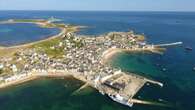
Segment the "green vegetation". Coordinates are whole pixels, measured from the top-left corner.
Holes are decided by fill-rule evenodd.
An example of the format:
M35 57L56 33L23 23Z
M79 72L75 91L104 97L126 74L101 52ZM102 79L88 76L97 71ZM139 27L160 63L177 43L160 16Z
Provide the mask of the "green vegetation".
M56 39L47 40L32 44L26 45L21 45L21 47L7 48L0 47L0 56L10 56L10 57L14 55L14 53L18 53L16 52L22 49L29 49L34 48L40 52L44 52L50 56L55 57L62 56L64 53L64 48L66 45L67 44L63 44L63 46L59 46L59 43L64 41L63 40L62 38L54 38ZM65 33L71 33L77 31L80 27L72 25L66 25L62 23L50 23L46 21L48 20L37 19L10 19L10 21L12 20L13 23L32 23L39 24L40 27L47 28L58 28L62 30L63 32L65 29ZM74 41L74 46L76 47L80 47L84 44L80 41Z
M65 28L66 26L67 25L60 23L62 24L55 24L55 26L61 28Z
M4 73L3 72L3 69L0 69L0 74Z
M52 57L59 58L63 56L65 52L64 49L67 45L66 43L61 46L58 45L61 43L62 43L63 39L59 38L54 39L49 41L42 42L38 44L36 44L32 47L36 49L37 49L38 52L42 52L46 53L49 57ZM72 39L69 39L71 43L71 44L75 44L71 46L75 47L73 48L80 48L85 45L84 44L82 41L83 40L78 40L76 41Z
M109 38L112 40L114 40L115 36L114 38L114 35L110 35Z
M48 24L44 25L38 25L42 28L54 28L56 27L52 24Z
M43 52L44 52L51 57L61 57L64 53L62 46L61 48L56 48L52 49L51 47L59 45L59 44L62 39L61 38L57 38L55 39L51 39L53 40L46 41L36 44L32 46L34 48L38 50L36 51Z
M15 19L14 22L34 22L34 23L43 21L45 20L41 20L31 19Z
M65 28L65 24L60 24L50 23L46 20L36 19L14 19L13 22L20 23L36 23L34 24L39 23L40 23L39 26L43 28Z
M129 41L128 42L131 47L131 45L135 45L137 43L134 41L135 42Z
M84 44L81 40L76 42L75 43L75 47L80 48L84 46Z
M143 35L136 35L136 39L139 41L145 41L145 36Z

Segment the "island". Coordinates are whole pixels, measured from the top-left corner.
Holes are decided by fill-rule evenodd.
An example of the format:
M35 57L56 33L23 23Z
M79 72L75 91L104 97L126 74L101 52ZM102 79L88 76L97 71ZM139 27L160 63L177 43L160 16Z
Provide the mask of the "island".
M31 43L16 46L8 47L0 47L0 88L11 86L42 77L65 77L70 76L82 81L85 82L85 85L78 89L78 91L88 86L90 86L98 90L101 94L106 95L115 101L122 104L127 106L132 107L134 103L145 104L152 104L162 106L168 106L165 104L157 102L155 103L147 101L139 100L134 98L135 94L148 82L163 87L163 83L132 73L123 72L123 71L108 64L108 62L112 57L115 54L119 52L143 52L156 53L160 54L166 49L161 47L172 44L152 45L146 43L144 35L137 34L132 31L126 32L111 32L97 37L93 37L85 35L77 35L75 32L79 31L80 28L85 28L85 26L81 26L67 25L62 23L58 23L53 20L32 19L14 20L13 19L9 20L0 22L0 24L5 23L33 23L45 28L58 28L62 31L58 35L52 36L47 39ZM176 45L181 43L180 41Z

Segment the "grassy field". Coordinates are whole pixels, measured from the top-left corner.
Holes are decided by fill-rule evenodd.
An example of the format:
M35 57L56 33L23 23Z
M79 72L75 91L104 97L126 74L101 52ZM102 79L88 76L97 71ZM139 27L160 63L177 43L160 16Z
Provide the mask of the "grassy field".
M4 47L0 46L0 58L12 58L12 60L8 63L13 64L15 64L16 65L18 69L20 69L24 67L25 62L24 60L19 62L18 63L15 55L18 51L19 52L29 49L34 49L38 52L36 53L42 52L40 53L45 53L51 58L62 58L65 53L65 51L64 49L66 46L64 43L63 46L59 46L60 43L64 41L63 36L68 33L73 33L77 31L79 31L80 28L84 28L80 26L68 25L66 25L61 23L55 24L57 23L47 23L45 19L45 21L29 19L20 19L16 20L13 20L13 23L31 23L39 25L40 27L47 28L59 28L61 31L62 32L57 35L52 36L46 39L34 42L20 45L8 47ZM12 70L9 68L5 68L7 69L0 70L0 74L7 73L11 73ZM80 47L82 43L80 42L74 42L76 47Z
M144 35L136 35L136 40L139 41L145 41L146 39Z
M47 54L48 56L53 57L59 57L63 55L64 53L63 48L56 48L52 49L51 47L58 45L59 45L60 41L61 43L62 38L57 38L47 41L36 44L31 47L31 48L35 48L38 52L43 52Z
M31 19L15 19L12 21L17 22L30 22L28 23L33 22L31 23L35 22L34 23L38 22L42 22L47 20L43 20Z
M50 38L43 40L26 44L10 47L1 47L0 45L0 57L12 57L16 52L25 50L26 49L30 49L34 48L38 51L40 52L44 52L50 56L53 57L61 57L64 53L64 47L58 48L50 48L57 45L61 42L62 38L59 36L51 36ZM46 28L58 28L62 30L61 33L65 34L68 33L73 33L77 31L79 31L80 28L87 28L83 26L80 26L68 25L61 23L50 23L46 21L48 20L36 19L13 19L12 23L30 23L37 24L41 27ZM77 42L78 46L80 46L79 43L78 44Z

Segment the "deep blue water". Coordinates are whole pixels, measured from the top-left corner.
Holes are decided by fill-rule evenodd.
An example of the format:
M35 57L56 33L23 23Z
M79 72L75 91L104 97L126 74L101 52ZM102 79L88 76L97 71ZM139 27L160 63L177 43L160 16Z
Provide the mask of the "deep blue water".
M148 54L127 54L125 53L117 55L115 59L112 60L113 65L121 68L126 71L135 72L144 76L152 78L163 82L165 86L161 88L154 86L149 87L145 86L137 95L144 99L152 99L156 101L160 98L174 105L174 108L168 109L170 108L136 105L131 109L135 110L195 110L195 73L192 69L195 65L195 51L186 51L184 46L189 46L195 49L195 13L191 12L74 12L52 11L45 11L41 12L31 11L0 11L0 19L19 18L48 18L52 16L63 20L63 23L89 26L89 28L82 31L79 34L97 35L106 33L110 31L128 31L129 29L133 30L138 33L143 33L148 37L147 41L154 44L163 43L175 42L180 41L184 42L183 46L176 47L172 47L168 48L166 52L162 55ZM88 109L82 106L86 106L88 105L96 107L97 110L104 109L108 110L109 109L113 110L128 109L128 108L119 105L108 101L99 95L98 96L95 91L93 93L83 96L88 98L89 100L93 100L95 101L86 102L86 105L82 105L80 101L72 100L65 101L67 103L72 103L77 104L77 108L70 108L58 105L56 105L58 109L62 109L66 110L71 109L77 110L82 109ZM7 101L7 105L1 104L0 102L0 109L1 105L5 107L10 106L14 103L11 98L5 99L3 100ZM48 89L43 90L40 88L36 88L32 91L36 91L36 89L44 91L45 94L47 94ZM3 30L8 34L15 34L8 29ZM52 96L56 101L56 103L64 102L55 98L57 96ZM20 97L26 97L22 94L26 94L21 90L19 93L21 92ZM20 41L25 41L23 37L16 38ZM35 96L39 94L37 92L33 92L31 96ZM30 106L30 100L24 103ZM42 106L48 110L47 105L42 104ZM94 106L96 102L101 106ZM10 42L13 42L12 39L6 39ZM38 110L42 108L31 107ZM166 72L161 70L166 67ZM68 94L62 92L61 93L62 89L59 94ZM29 30L25 28L25 33ZM51 87L55 87L52 82ZM4 96L0 96L0 100L1 100ZM19 30L14 28L15 32ZM97 101L94 100L99 97ZM0 36L2 33L0 30ZM83 99L85 102L87 99ZM33 38L34 35L30 36ZM41 33L40 31L35 31ZM16 107L17 109L21 109ZM1 25L0 28L1 31ZM0 40L1 43L1 37Z
M16 45L31 42L44 39L51 36L56 35L61 30L57 29L51 29L42 28L36 25L32 24L3 24L1 25L0 26L0 45L7 46Z

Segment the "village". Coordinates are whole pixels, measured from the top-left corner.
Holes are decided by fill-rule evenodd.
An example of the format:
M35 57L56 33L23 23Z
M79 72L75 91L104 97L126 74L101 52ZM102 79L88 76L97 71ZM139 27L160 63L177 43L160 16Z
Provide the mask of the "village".
M145 49L143 48L147 48L145 42L138 42L137 44L134 34L122 33L110 33L105 37L89 38L91 37L84 38L78 37L74 37L77 36L71 33L67 34L62 36L63 41L59 42L59 44L51 47L48 47L54 50L56 48L63 48L64 53L63 58L59 59L50 58L46 53L41 52L37 52L36 49L25 50L15 53L15 54L14 58L1 58L0 63L0 70L2 75L4 76L0 78L6 81L6 79L12 76L12 74L16 75L25 74L33 70L37 70L42 71L50 69L62 70L66 69L70 70L71 69L88 74L90 73L95 75L97 73L101 73L105 75L109 74L116 70L110 66L106 66L99 61L101 61L103 52L104 52L110 48L132 49L140 48ZM6 74L2 72L5 70ZM11 62L15 62L15 64L13 63L9 63ZM122 35L122 40L121 38ZM11 72L9 73L6 72Z
M106 62L111 58L113 54L117 53L119 49L122 53L123 51L132 52L149 52L160 51L161 48L150 45L147 44L143 35L138 35L131 31L129 32L112 32L98 37L82 36L76 34L71 32L67 32L60 35L57 39L53 45L48 40L48 45L37 45L27 49L22 49L18 51L11 57L0 57L0 88L2 88L35 79L38 77L52 76L53 77L63 77L68 75L73 77L84 82L89 86L94 88L104 95L108 95L112 100L131 107L135 103L148 104L152 104L149 102L133 99L133 96L143 87L146 82L156 84L162 87L164 85L158 81L154 81L132 73L126 73L121 71L120 68L114 68Z

